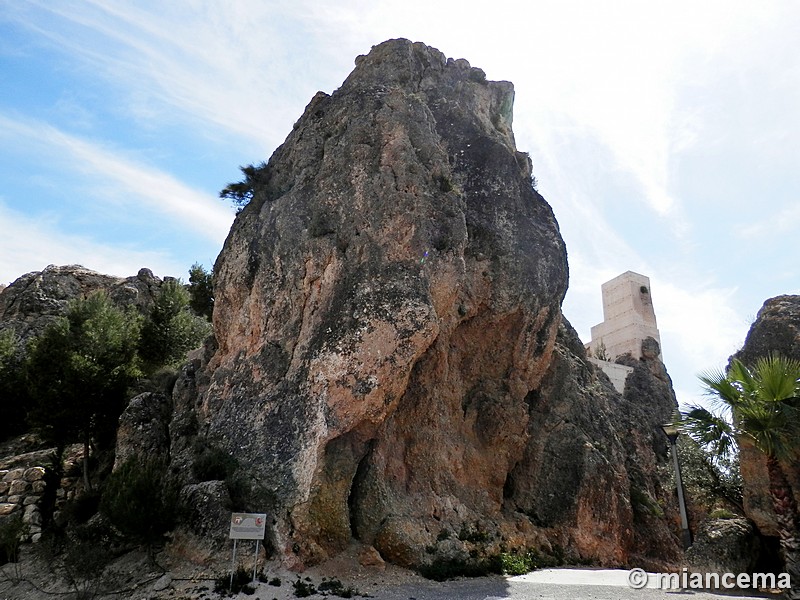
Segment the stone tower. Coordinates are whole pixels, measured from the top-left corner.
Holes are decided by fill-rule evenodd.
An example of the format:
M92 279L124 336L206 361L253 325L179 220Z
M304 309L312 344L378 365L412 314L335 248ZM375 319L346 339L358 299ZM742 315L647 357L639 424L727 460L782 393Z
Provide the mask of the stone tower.
M593 355L597 357L598 349L604 346L607 359L612 361L619 355L629 353L635 358L641 358L641 342L648 337L652 337L661 345L653 304L649 277L628 271L601 285L603 304L604 321L591 328L591 341L589 345Z

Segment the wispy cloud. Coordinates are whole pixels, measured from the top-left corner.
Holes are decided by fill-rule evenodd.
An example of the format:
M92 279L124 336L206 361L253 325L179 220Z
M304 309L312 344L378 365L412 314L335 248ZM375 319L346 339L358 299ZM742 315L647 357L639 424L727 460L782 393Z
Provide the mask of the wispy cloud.
M98 243L83 237L64 233L55 219L32 218L7 208L0 197L0 283L9 283L24 273L41 270L49 264L80 264L98 272L120 276L129 276L137 273L140 268L147 267L160 276L180 276L187 268L164 253L111 244Z
M800 199L796 203L783 209L776 213L768 215L758 221L750 223L744 226L737 232L739 237L745 240L752 241L762 238L766 243L771 238L800 230Z
M229 135L234 134L265 151L273 149L282 139L305 102L316 91L304 89L302 80L296 77L297 67L305 57L289 55L285 43L287 32L281 30L281 23L291 22L294 12L301 13L302 6L256 1L235 2L209 1L200 6L177 3L132 3L115 1L57 2L38 2L34 0L25 8L15 7L15 19L82 63L91 67L93 73L126 92L126 109L135 117L189 120L195 124L216 125Z
M182 227L187 227L221 246L229 230L234 215L219 200L205 193L195 190L173 177L153 167L141 164L103 145L73 136L44 123L11 118L0 114L0 140L26 145L37 154L40 164L57 165L63 173L82 173L86 185L91 185L97 194L96 202L107 202L112 198L127 205L128 210L139 211L148 210L170 218Z

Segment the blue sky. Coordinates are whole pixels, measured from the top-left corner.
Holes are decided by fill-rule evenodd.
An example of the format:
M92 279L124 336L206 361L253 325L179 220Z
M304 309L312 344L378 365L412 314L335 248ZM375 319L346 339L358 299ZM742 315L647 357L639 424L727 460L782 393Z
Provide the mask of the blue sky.
M531 154L539 190L552 205L568 247L571 275L564 312L586 342L592 325L602 321L601 283L629 269L649 276L667 366L682 403L698 398L697 372L721 367L742 342L752 320L766 298L800 291L797 244L800 224L800 2L622 1L437 2L206 0L17 1L0 3L0 284L51 264L78 263L102 272L129 276L145 265L159 275L186 276L191 263L213 264L233 218L233 210L217 198L218 190L239 178L238 166L268 159L317 90L333 92L352 69L354 58L387 38L402 37L426 43L485 70L489 79L514 81L516 91L514 127L518 148Z

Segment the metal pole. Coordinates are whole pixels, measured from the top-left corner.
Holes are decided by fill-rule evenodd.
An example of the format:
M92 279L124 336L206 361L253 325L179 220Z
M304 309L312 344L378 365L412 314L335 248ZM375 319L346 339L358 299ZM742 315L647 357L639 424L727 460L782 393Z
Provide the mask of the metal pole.
M232 559L231 574L230 578L229 591L233 592L232 591L233 580L234 574L235 562L237 542L237 538L234 538L234 543L233 548Z
M259 545L259 541L260 540L256 539L255 553L254 564L253 577L253 581L254 585L256 581L256 574L258 557Z
M676 477L676 481L681 520L683 549L687 549L692 543L691 532L689 528L688 521L685 498L683 489L681 471L677 451L676 440L670 437L670 443Z

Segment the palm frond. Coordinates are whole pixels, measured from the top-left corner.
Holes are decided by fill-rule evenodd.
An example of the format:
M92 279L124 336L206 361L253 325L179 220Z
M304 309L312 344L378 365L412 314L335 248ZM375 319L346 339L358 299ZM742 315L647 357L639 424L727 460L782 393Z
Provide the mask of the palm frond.
M749 437L760 450L769 456L778 457L788 457L797 451L800 429L800 362L774 354L757 360L752 369L734 358L727 373L711 372L699 377L710 395L732 409L735 433ZM722 441L726 433L709 425L714 422L708 415L697 412L698 423L706 423L704 431L709 447L715 448L714 444L721 444L724 450L726 442Z
M693 405L686 411L682 413L681 430L692 438L695 442L709 450L715 460L728 458L737 451L736 431L733 425L725 416L713 413L704 407L697 405Z
M732 409L735 406L741 395L741 389L735 383L724 371L716 369L703 372L698 377L703 385L705 394L717 402L721 402L725 406Z
M760 358L756 363L754 370L758 375L760 384L759 388L764 400L769 401L782 401L797 396L800 377L800 362L774 353L768 356Z

